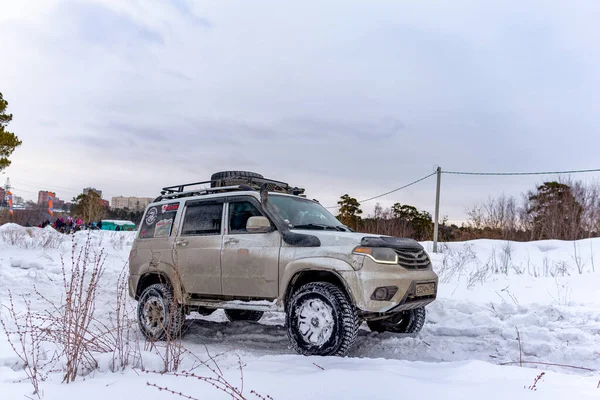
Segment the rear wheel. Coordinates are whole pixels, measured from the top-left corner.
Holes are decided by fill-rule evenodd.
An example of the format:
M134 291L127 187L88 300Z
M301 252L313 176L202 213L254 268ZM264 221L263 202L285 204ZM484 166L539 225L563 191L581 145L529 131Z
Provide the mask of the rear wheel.
M414 309L400 312L387 319L372 321L368 321L367 324L371 331L380 332L389 331L387 332L414 334L420 332L424 325L426 317L426 311L424 307Z
M232 322L237 321L247 321L258 322L261 318L264 312L259 311L245 310L228 309L224 310L226 317Z
M159 341L176 337L181 335L183 324L185 320L185 313L183 307L176 303L169 286L162 283L157 283L149 286L143 291L139 298L137 310L138 321L141 331L148 341Z
M325 282L316 282L303 285L292 295L286 317L286 324L290 341L296 352L303 355L338 356L345 356L354 343L358 334L359 322L356 310L346 294L336 285Z

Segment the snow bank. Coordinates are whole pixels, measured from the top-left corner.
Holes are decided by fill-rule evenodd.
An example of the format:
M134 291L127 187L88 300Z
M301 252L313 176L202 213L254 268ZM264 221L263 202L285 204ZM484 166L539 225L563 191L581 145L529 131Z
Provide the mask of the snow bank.
M346 359L288 356L280 356L254 358L244 362L242 381L237 360L233 357L218 360L224 375L230 383L240 389L248 399L258 398L252 391L276 400L337 399L361 399L420 398L425 394L430 398L472 400L483 398L493 400L541 398L545 400L584 399L598 399L597 379L564 375L548 372L537 383L535 393L530 389L538 373L526 368L500 367L476 361L438 364L428 363L414 363L381 359ZM73 400L84 397L88 400L103 400L109 398L138 398L148 400L182 398L150 385L168 389L198 399L231 399L231 396L219 391L207 383L194 378L175 377L171 375L128 371L121 373L97 373L93 378L63 386L58 382L45 382L42 387L44 398L53 399ZM31 390L26 383L13 383L19 376L11 370L4 372L0 366L0 376L5 375L8 379L0 383L0 391L6 399L22 398L26 395L31 396ZM209 371L196 365L194 373L204 376L213 376Z
M444 398L470 398L475 396L524 398L530 392L524 389L542 369L549 372L538 386L545 399L566 398L567 393L583 398L600 395L593 378L600 369L600 263L600 238L573 242L545 241L522 243L487 240L441 244L441 253L431 255L431 242L424 242L441 280L439 298L428 307L427 321L421 333L415 337L387 333L377 334L362 326L355 347L346 359L298 357L289 347L282 314L268 312L259 323L228 322L221 310L207 316L192 315L186 323L185 347L198 358L206 352L205 344L212 354L230 354L228 369L236 373L237 354L247 363L245 377L259 392L276 398L389 397L402 389L402 396L421 394L425 384L428 396L440 395ZM10 288L17 309L24 307L24 299L31 300L34 311L44 311L45 303L33 296L33 287L55 302L61 303L62 263L70 267L72 247L79 248L89 240L96 251L103 250L107 255L96 315L108 325L114 323L119 275L127 271L127 258L136 232L86 231L64 236L49 227L42 229L7 224L0 227L0 307L8 305L7 293ZM148 377L127 370L117 377L111 373L114 369L110 355L101 355L95 378L74 384L86 388L86 397L93 399L130 392L150 398L163 398L157 390L144 385ZM8 398L22 397L27 385L7 383L23 377L19 363L8 346L4 335L0 332L0 392L9 394ZM183 379L157 377L157 382L191 388L195 397L219 398L213 390ZM71 399L73 391L51 379L45 386L49 396ZM152 353L145 353L131 365L157 369L165 364ZM197 360L188 354L185 359L188 368L198 367ZM526 361L525 368L512 367L521 359ZM549 366L535 363L560 364L564 366ZM129 307L134 310L135 302L129 300Z
M59 249L65 240L65 236L49 226L42 229L35 227L23 227L16 224L9 223L0 226L0 246L4 245L8 247L12 247L28 249Z

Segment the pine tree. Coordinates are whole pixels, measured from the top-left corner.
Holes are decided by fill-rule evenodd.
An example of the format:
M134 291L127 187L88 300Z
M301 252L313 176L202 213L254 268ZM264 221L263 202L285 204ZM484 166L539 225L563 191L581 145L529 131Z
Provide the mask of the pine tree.
M360 208L360 204L356 199L351 197L347 194L343 195L338 203L340 206L337 218L345 225L357 231L361 220L360 214L362 214L362 210Z
M402 205L399 203L395 203L392 207L394 217L407 222L414 232L415 239L420 240L425 240L431 236L433 225L432 217L427 211L419 211L416 207L409 205Z
M546 182L538 187L535 193L530 192L528 195L528 201L526 212L531 220L532 228L533 240L549 239L570 240L577 239L581 223L581 219L583 214L583 207L574 194L570 186L557 182Z
M8 167L11 163L8 157L13 153L16 148L22 144L22 143L15 134L7 131L6 127L12 120L12 114L6 113L8 102L3 97L2 93L0 91L0 171Z

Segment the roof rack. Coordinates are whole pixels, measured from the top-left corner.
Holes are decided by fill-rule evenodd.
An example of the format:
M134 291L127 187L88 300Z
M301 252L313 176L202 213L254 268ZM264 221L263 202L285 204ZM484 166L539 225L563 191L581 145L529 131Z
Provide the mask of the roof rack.
M175 199L185 197L195 196L202 195L206 195L212 193L223 192L227 192L239 190L253 190L252 188L241 185L235 186L219 187L199 189L197 190L181 191L161 192L161 195L156 198L154 202L170 199Z
M190 183L170 186L162 188L161 193L154 201L159 201L167 199L171 199L201 195L212 193L238 191L260 191L262 186L265 184L268 192L276 192L290 194L305 197L304 193L305 189L296 187L292 187L287 183L261 177L253 177L235 176L237 177L217 180L210 180ZM204 188L186 191L185 189L191 186L201 185L203 184L210 184L211 188ZM236 184L230 184L233 180Z
M179 185L170 186L162 188L161 193L162 194L174 193L179 192L179 193L183 192L185 187L198 185L203 184L211 183L215 181L213 181L207 180L209 181L204 181L185 184Z

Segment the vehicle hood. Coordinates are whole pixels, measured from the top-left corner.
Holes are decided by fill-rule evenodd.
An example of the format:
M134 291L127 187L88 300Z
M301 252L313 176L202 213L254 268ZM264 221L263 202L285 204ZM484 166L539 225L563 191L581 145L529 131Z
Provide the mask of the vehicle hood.
M350 251L355 247L360 245L374 247L388 247L402 249L409 249L422 250L423 248L418 242L412 239L364 233L312 230L292 229L291 231L296 233L310 235L317 237L321 243L321 247L338 247L340 251Z

